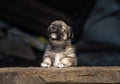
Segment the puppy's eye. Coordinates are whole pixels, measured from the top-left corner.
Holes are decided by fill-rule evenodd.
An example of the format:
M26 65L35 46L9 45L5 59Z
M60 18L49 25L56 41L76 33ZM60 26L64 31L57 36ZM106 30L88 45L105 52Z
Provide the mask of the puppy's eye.
M61 28L62 31L65 31L65 29L63 25Z
M64 28L61 27L61 30L64 31Z

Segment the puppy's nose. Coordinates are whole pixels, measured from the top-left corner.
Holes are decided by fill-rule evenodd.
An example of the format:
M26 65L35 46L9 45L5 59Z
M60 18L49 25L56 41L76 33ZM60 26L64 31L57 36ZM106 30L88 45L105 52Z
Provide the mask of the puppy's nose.
M53 31L57 31L57 28L56 27L52 27L51 30Z

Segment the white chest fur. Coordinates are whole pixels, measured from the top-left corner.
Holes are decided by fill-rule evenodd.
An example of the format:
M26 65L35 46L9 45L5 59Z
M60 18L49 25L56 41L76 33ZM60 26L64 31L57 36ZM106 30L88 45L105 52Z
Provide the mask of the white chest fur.
M63 57L63 54L61 53L57 53L55 56L53 65L56 66L58 65Z

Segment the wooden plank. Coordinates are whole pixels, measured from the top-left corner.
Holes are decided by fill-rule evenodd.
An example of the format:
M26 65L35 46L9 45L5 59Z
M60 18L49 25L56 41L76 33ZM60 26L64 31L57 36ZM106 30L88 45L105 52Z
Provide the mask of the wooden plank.
M0 83L3 84L42 84L40 83L44 84L48 83L49 84L57 84L55 83L60 84L62 83L67 84L65 83L69 84L73 83L77 84L82 83L120 83L120 67L110 66L112 67L78 67L62 68L55 68L53 67L49 68L33 67L24 68L22 67L16 67L12 68L14 67L4 68L0 68Z

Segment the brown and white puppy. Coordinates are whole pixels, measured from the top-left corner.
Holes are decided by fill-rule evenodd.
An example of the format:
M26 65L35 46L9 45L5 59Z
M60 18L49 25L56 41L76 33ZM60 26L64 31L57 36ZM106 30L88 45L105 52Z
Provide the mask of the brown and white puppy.
M71 27L66 24L65 22L59 20L55 20L57 21L52 22L50 26L49 25L48 29L49 43L44 54L43 58L43 62L41 64L42 67L48 67L53 66L61 68L65 67L76 66L77 64L77 58L75 53L75 49L73 45L71 43L71 38L73 38L73 33L72 35Z

